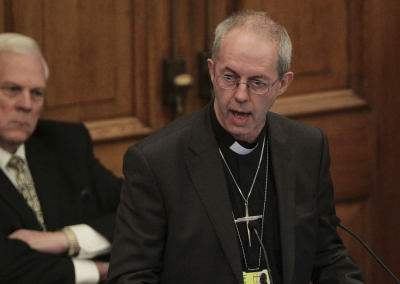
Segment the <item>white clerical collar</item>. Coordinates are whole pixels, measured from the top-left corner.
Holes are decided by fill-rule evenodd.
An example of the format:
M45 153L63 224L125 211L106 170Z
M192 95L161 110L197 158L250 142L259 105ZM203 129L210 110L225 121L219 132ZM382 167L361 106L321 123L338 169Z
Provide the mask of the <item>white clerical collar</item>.
M236 141L229 147L229 148L236 153L242 155L246 155L250 153L257 147L258 143L256 144L254 148L250 149L248 149L242 146Z

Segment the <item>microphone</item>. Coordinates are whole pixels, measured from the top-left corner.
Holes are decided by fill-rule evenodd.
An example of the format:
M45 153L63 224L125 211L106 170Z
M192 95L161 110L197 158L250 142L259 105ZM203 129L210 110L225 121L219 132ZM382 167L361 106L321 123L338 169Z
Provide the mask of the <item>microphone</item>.
M260 238L257 230L257 226L255 222L251 222L250 220L249 224L249 228L253 230L256 235L262 249L264 255L265 261L266 259L267 268L269 275L270 283L273 284L273 282L271 270L270 268L268 259L266 251L264 246Z
M337 226L341 227L342 229L346 231L358 240L364 247L379 263L390 275L396 282L396 283L400 284L400 282L394 275L384 264L373 252L360 238L346 227L341 223L341 219L338 216L334 215L329 218L331 224L336 227Z

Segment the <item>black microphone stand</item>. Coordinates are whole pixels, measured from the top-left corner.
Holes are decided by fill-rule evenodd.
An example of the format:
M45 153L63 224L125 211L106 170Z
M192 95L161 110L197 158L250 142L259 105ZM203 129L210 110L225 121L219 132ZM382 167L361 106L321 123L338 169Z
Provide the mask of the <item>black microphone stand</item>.
M253 230L256 235L262 249L264 255L265 261L266 259L267 268L269 275L270 283L273 284L273 282L271 270L270 268L268 259L266 251L264 246L260 238L255 224L251 222L249 222L249 227Z
M396 282L396 283L400 284L400 282L395 276L385 265L361 239L355 234L345 226L341 223L341 219L337 216L336 217L335 215L330 218L330 221L332 225L341 227L342 229L346 231L359 241L364 247L378 262L389 274Z

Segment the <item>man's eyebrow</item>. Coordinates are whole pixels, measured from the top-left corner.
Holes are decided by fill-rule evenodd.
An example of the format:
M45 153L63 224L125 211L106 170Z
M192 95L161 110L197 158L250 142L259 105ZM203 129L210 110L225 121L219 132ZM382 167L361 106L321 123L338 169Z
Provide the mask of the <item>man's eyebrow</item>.
M33 87L29 89L32 90L40 90L45 91L46 89L46 87Z
M13 82L7 81L2 82L0 84L3 85L1 86L6 85L20 86L23 87L21 85Z
M226 67L222 70L232 72L233 73L237 75L238 75L238 73L229 67Z
M262 80L266 81L270 79L264 75L255 75L248 78L249 79L264 79ZM235 75L239 75L236 71L229 67L226 67L222 70L224 71L228 71L234 73Z
M254 75L256 76L252 76L248 79L261 79L268 80L268 78L266 76L262 75Z
M3 81L5 82L0 82L0 86L12 86L24 88L28 86L24 86L18 83L16 83L8 81ZM29 87L29 89L46 89L46 86L31 86L33 87Z

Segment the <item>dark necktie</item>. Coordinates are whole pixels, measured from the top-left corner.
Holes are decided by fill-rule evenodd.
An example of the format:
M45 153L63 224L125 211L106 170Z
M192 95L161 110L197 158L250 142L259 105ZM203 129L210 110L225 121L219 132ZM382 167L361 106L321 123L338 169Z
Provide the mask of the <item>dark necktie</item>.
M38 197L34 186L33 181L30 175L27 167L23 160L19 156L13 155L9 161L7 165L17 171L17 180L18 190L35 214L40 224L44 231L46 231L46 227L44 221L43 215Z

